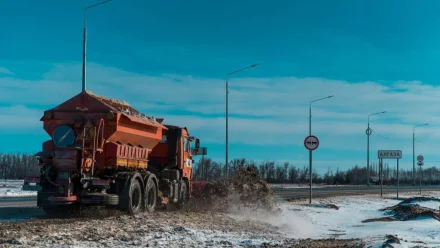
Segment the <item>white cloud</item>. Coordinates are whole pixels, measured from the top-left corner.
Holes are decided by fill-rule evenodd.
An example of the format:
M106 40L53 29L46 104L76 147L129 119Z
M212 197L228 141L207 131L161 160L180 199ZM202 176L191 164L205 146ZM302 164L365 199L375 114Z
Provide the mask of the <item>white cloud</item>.
M0 74L3 74L14 75L14 73L7 69L8 68L0 67Z
M15 106L0 107L0 127L2 130L15 129L15 130L19 129L24 132L23 128L29 128L36 127L36 125L42 126L42 123L39 121L42 116L41 112L35 109L29 108L23 105L13 105ZM30 130L25 130L28 131Z
M354 83L326 79L285 77L286 78L231 78L230 83L230 142L254 144L281 144L302 146L304 137L308 134L308 101L331 95L336 97L312 104L312 130L320 139L322 147L348 151L366 151L366 138L367 114L387 110L387 114L371 117L371 126L380 136L373 134L371 144L371 150L384 149L402 149L406 155L412 153L412 126L429 121L429 126L418 128L415 137L427 144L434 144L440 137L440 133L437 129L440 118L436 113L440 113L440 106L436 96L440 95L440 88L415 81L409 82L396 82L386 85L373 82L360 82ZM213 79L171 74L155 76L143 75L88 63L88 88L98 94L125 100L148 115L165 118L165 122L185 126L195 135L210 143L224 143L225 126L225 84L223 79ZM56 64L53 70L44 74L41 80L24 80L19 77L0 78L0 103L14 105L16 109L3 110L0 115L8 120L9 124L42 126L39 120L43 110L56 105L76 94L81 90L81 66L77 64ZM437 154L437 147L418 144L425 154ZM176 115L182 110L198 113L194 114ZM3 122L2 128L9 126Z

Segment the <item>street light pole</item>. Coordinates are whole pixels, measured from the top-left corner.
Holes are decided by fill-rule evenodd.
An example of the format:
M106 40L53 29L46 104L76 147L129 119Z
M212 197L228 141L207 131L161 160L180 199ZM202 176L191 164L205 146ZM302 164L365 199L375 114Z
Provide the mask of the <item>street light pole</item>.
M415 128L428 125L430 123L424 123L426 124L417 125L413 127L413 186L415 186L415 175L416 171L415 166Z
M370 174L369 165L369 157L370 151L369 153L370 135L372 134L372 130L370 128L370 116L372 116L385 113L388 111L383 111L381 112L380 112L368 115L368 123L366 132L367 136L367 165L366 178L367 186L371 185L369 183Z
M309 195L309 204L311 204L312 196L312 150L309 150L309 188L310 188ZM312 111L311 109L312 103L330 98L335 97L332 95L327 97L326 97L315 100L309 102L309 136L312 134L311 129Z
M226 141L225 154L226 178L228 178L229 169L228 156L228 116L229 118L228 111L228 94L229 96L228 86L229 76L238 72L254 67L258 66L258 64L254 64L249 66L248 66L231 72L226 75L226 81L225 85L226 93L226 126L225 124L226 132Z
M112 0L106 0L93 5L91 5L85 8L84 11L84 19L83 38L83 52L82 71L82 92L85 92L86 90L86 55L87 35L87 31L86 22L87 14L87 10L91 8L108 2Z

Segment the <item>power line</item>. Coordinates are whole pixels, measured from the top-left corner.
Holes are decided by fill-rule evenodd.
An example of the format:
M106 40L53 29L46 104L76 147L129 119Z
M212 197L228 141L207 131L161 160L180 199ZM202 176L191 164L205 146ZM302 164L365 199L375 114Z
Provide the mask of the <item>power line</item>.
M389 140L388 138L378 133L374 130L372 128L372 132L379 136L380 137L384 139Z
M427 144L419 140L414 138L414 140L422 144L427 145Z

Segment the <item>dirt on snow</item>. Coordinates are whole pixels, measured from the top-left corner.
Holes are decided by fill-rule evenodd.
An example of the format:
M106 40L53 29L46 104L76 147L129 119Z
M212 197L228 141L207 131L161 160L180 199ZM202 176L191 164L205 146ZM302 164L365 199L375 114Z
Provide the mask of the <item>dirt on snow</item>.
M267 183L260 179L254 168L240 168L230 179L215 183L222 186L225 194L207 202L200 200L190 202L184 210L158 210L153 213L142 213L136 216L130 216L116 210L110 210L104 207L97 207L89 208L79 217L40 218L17 222L9 222L0 224L0 247L137 247L204 247L208 246L219 247L321 247L325 248L336 247L364 247L364 242L355 239L337 240L339 239L301 240L290 238L282 226L273 225L257 219L237 218L237 211L241 211L251 215L257 208L268 214L281 214L275 200L275 194Z

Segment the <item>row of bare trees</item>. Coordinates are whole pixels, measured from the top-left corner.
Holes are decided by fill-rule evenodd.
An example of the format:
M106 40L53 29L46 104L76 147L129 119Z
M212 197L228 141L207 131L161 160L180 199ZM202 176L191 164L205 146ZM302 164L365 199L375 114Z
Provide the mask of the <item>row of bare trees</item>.
M36 158L32 155L28 154L22 154L18 153L14 154L8 154L0 153L0 178L5 179L21 179L27 176L38 176L40 167L36 166L38 162Z
M270 183L283 183L308 184L309 180L309 169L307 165L299 166L292 165L287 162L280 164L273 161L265 161L258 163L254 161L242 158L231 160L229 171L231 175L240 167L244 167L251 166L258 170L260 177ZM5 179L21 179L27 176L39 176L39 169L36 158L30 154L10 154L0 153L0 178ZM366 168L357 165L352 168L345 171L328 168L326 172L320 175L315 169L312 173L312 178L314 183L334 184L365 184L366 180ZM196 180L214 180L223 177L225 172L225 165L209 158L205 158L195 165L194 175ZM437 167L423 168L422 174L418 169L416 176L417 184L419 181L419 175L422 175L423 184L440 184L440 171ZM396 168L385 163L383 170L384 183L389 184L395 184L397 180L397 172ZM412 170L399 170L399 179L401 184L412 184ZM376 164L371 164L370 183L378 183L379 175L379 166Z
M291 165L287 162L280 164L273 161L265 161L258 163L254 161L242 158L240 159L235 159L231 161L229 171L230 175L234 173L239 167L244 167L251 166L258 170L260 177L270 183L282 183L305 184L309 184L309 170L308 165L298 166ZM343 171L338 168L334 169L328 168L326 172L320 175L315 169L312 172L313 183L332 184L350 184L357 185L366 183L367 172L366 168L355 165L353 168ZM208 158L203 158L195 167L194 175L197 180L214 180L224 176L225 168L224 164L212 160ZM419 176L421 175L423 184L437 185L440 184L440 170L436 167L424 168L421 173L417 167L416 176L416 183L419 184ZM397 170L395 166L391 166L387 163L383 164L383 176L384 184L396 184L397 180ZM412 170L405 170L399 169L399 180L400 184L412 184L413 180L412 175ZM379 184L379 165L372 163L370 170L370 183L375 184Z

